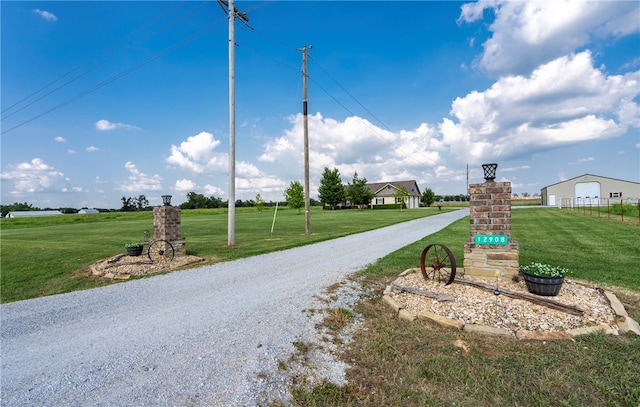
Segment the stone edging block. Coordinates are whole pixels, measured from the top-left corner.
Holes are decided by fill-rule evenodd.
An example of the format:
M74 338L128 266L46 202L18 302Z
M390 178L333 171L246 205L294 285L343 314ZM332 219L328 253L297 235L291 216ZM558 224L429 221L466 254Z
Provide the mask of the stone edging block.
M389 284L384 291L382 300L395 311L399 318L407 321L426 320L446 328L451 328L459 330L496 336L514 337L513 333L506 329L474 324L464 324L456 320L428 311L423 311L416 315L407 310L396 300L392 297L393 293ZM522 340L569 340L573 341L576 336L591 334L597 332L603 332L607 334L614 334L613 330L608 325L599 325L573 329L566 332L531 331L523 330L516 331L515 338ZM604 290L604 294L617 316L616 322L619 332L630 332L640 335L640 325L636 321L629 317L623 305L613 293ZM420 272L419 268L412 268L404 271L399 276Z
M605 296L608 300L617 317L616 321L619 331L624 333L629 332L635 333L636 335L640 335L640 324L629 316L624 306L614 294L610 292L605 290L604 293Z

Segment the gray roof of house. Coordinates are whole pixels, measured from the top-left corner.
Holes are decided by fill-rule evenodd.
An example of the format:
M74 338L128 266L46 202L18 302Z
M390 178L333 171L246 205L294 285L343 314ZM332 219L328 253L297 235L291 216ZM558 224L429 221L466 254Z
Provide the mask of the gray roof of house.
M392 195L398 187L403 186L408 192L410 196L420 196L421 194L418 186L416 180L408 180L406 181L393 181L387 182L367 183L366 185L370 190L373 193L377 195L379 192L387 186L391 186L393 189Z

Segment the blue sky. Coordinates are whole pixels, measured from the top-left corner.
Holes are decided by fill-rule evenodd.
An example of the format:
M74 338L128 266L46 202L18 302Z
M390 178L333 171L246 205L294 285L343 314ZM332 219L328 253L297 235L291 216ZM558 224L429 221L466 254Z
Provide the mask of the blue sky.
M236 21L236 199L278 200L292 180L303 182L302 55L298 48L310 45L308 71L311 196L316 197L323 168L338 168L346 184L355 173L371 182L415 179L422 190L429 188L441 195L466 193L468 163L470 183L483 182L481 163L498 162L497 181L511 181L515 193L535 194L548 185L587 173L640 182L640 3L636 1L491 1L474 2L299 1L237 2L236 7L248 15L251 29ZM81 207L120 208L120 197L145 195L153 206L161 203L160 195L173 194L176 205L185 201L189 191L227 199L229 139L228 72L228 21L217 1L153 2L82 2L1 1L1 203L27 202L40 207Z

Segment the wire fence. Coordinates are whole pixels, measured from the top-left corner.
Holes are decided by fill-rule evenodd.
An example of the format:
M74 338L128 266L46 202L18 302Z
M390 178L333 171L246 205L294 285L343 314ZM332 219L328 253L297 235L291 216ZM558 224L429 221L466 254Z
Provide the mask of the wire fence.
M616 219L625 222L640 225L640 198L561 198L559 206L562 209L567 209L593 216L604 217L611 219Z

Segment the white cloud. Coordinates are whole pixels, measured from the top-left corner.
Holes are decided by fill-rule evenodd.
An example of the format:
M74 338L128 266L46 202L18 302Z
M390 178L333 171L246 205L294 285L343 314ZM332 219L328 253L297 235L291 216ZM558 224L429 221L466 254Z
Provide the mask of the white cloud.
M183 193L188 192L195 191L199 189L198 185L194 182L190 180L184 179L180 179L182 180L177 180L174 186L174 191Z
M189 137L178 146L174 145L170 146L171 154L166 160L167 163L171 164L198 174L208 171L212 171L223 172L228 170L228 156L223 153L219 153L214 150L222 143L215 139L211 133L206 132L202 132L194 136Z
M584 157L586 158L577 159L574 163L578 164L588 162L594 161L596 160L595 157Z
M31 10L36 14L40 16L45 20L47 21L51 21L55 22L59 19L52 13L51 12L38 9Z
M214 196L218 197L223 196L225 195L225 191L213 185L208 184L204 186L204 194L207 196Z
M574 144L589 140L604 139L624 134L628 127L640 127L640 109L633 100L640 94L640 71L628 73L624 75L608 76L594 67L590 52L586 51L575 55L562 57L541 66L528 76L509 76L501 78L488 89L482 92L475 91L454 100L450 113L458 122L445 118L440 125L443 141L448 147L453 156L461 162L477 163L484 160L510 159L523 154L529 154L562 145Z
M319 180L325 167L338 168L345 181L350 180L355 172L371 182L387 179L391 176L396 180L408 175L407 169L413 170L415 174L424 174L428 166L437 165L441 159L440 152L445 151L436 129L426 124L422 124L416 129L394 132L378 127L366 120L356 116L347 118L342 122L329 118L325 118L320 114L308 116L310 153L310 179ZM277 164L281 177L290 180L301 180L304 156L303 135L303 116L299 114L290 117L291 128L280 137L269 140L259 158L260 162Z
M206 196L214 196L219 197L225 195L225 191L213 185L208 184L201 188L196 182L186 179L180 179L182 180L177 180L174 186L174 190L176 193L185 194L185 195L189 192L203 193Z
M66 139L64 137L58 136L56 138L55 136L55 141L58 142L62 143L66 142Z
M639 32L640 28L638 17L640 10L640 2L608 1L586 1L564 0L542 1L481 0L463 5L459 21L469 23L483 19L483 11L488 9L493 11L495 18L489 28L493 35L483 44L484 50L476 62L484 70L499 74L524 74L529 72L540 64L545 63L580 49L595 39L616 38Z
M72 149L67 149L67 153L70 155L76 154L76 151Z
M121 183L120 187L118 189L122 191L132 192L149 191L155 191L162 190L162 177L156 174L150 175L140 172L137 168L135 164L130 161L125 163L125 167L129 172L130 174L127 181Z
M41 158L34 158L29 162L25 162L14 165L9 165L9 171L0 173L0 179L13 183L13 187L10 194L17 197L21 197L44 192L65 192L70 190L69 183L69 179L65 177L63 173L48 165Z
M171 153L165 162L196 174L201 174L208 172L227 173L229 170L228 154L215 151L220 144L220 140L216 140L212 134L207 132L202 132L194 136L189 137L178 146L172 145L170 149ZM236 176L241 177L252 177L259 176L261 173L256 166L250 163L236 160Z
M93 146L90 146L86 148L86 151L89 152L95 152L101 150L97 147Z
M100 131L108 131L118 129L130 129L141 130L139 127L123 123L113 123L103 119L95 122L95 128Z

